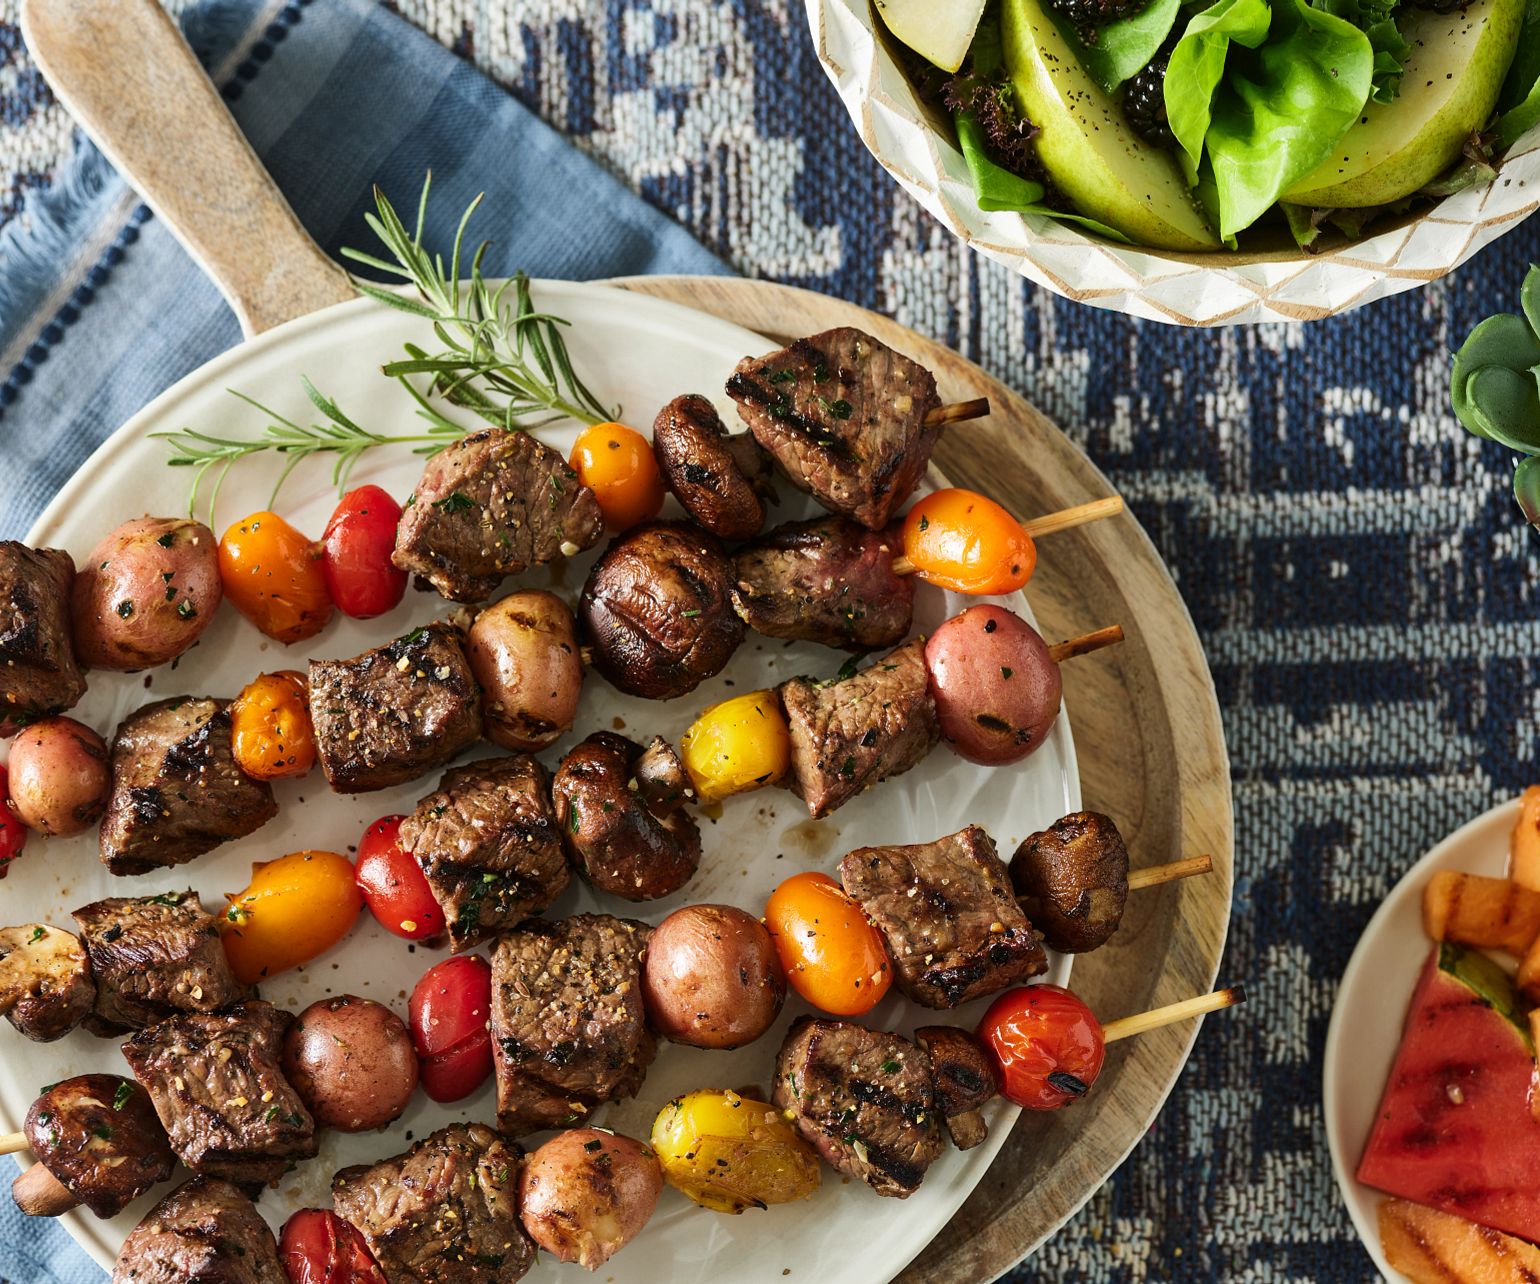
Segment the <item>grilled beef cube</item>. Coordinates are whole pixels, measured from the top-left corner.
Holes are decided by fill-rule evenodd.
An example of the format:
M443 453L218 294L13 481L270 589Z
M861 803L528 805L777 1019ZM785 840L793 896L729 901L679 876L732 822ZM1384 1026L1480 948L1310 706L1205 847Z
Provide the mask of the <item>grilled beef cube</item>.
M844 856L839 870L843 886L885 936L899 988L914 1001L930 1008L953 1008L966 1001L1022 983L1046 970L1046 957L1036 933L1015 900L1007 871L987 833L975 825L928 844L859 848Z
M536 1252L521 1227L516 1204L521 1149L481 1124L452 1124L415 1143L407 1153L375 1164L344 1169L333 1180L333 1209L364 1235L374 1256L391 1284L510 1284L528 1272Z
M840 1173L865 1181L879 1195L905 1198L915 1191L943 1146L931 1064L926 1052L899 1035L868 1029L852 1022L803 1017L792 1026L778 1054L772 1103L791 1117L798 1132Z
M137 1084L113 1074L90 1074L70 1078L46 1088L28 1110L23 1128L35 1156L67 1191L99 1218L113 1218L144 1192L172 1175L176 1161L149 1097Z
M71 635L70 600L75 568L69 553L56 549L32 549L16 541L0 541L0 737L9 737L26 724L71 708L82 696L87 686L75 659Z
M958 1150L970 1149L987 1139L988 1127L980 1109L998 1093L998 1084L992 1056L974 1035L953 1026L927 1026L915 1030L915 1040L930 1058L938 1104L943 1114L947 1133Z
M790 787L808 806L813 818L825 816L875 783L908 770L922 760L940 737L936 709L929 690L923 643L915 639L849 677L823 684L799 677L781 685L780 694L789 725L791 745Z
M140 874L188 862L229 840L250 834L275 816L278 808L270 784L246 776L235 763L231 746L231 715L226 701L205 697L179 696L148 704L124 720L116 731L111 754L112 788L100 828L100 857L114 875Z
M491 1022L498 1093L498 1127L509 1137L577 1122L600 1104L635 1095L657 1048L646 1024L640 984L641 965L651 930L646 925L605 915L582 914L557 922L532 921L501 937L494 952Z
M185 1183L160 1202L126 1238L116 1260L110 1284L287 1284L273 1233L248 1197L229 1183L200 1176Z
M845 515L876 531L885 527L922 478L942 429L925 425L928 415L940 404L935 382L929 371L861 331L846 327L811 336L764 357L743 359L726 386L755 439L773 455L790 480L834 513Z
M311 1115L280 1069L284 1036L294 1017L262 1000L251 1000L223 1012L184 1014L133 1034L121 1048L136 1078L149 1092L176 1154L194 1172L248 1185L276 1182L294 1161L312 1158L317 1152L316 1129Z
M399 843L419 861L444 917L453 951L461 951L547 908L565 888L571 878L548 794L548 780L544 768L529 754L482 760L447 772L438 790L424 798L400 827Z
M32 923L0 929L0 1012L19 1033L37 1042L50 1042L61 1038L91 1013L96 1003L96 988L84 944L70 933L48 925Z
M438 621L349 660L309 662L309 706L320 760L329 785L338 792L355 794L407 782L440 767L479 739L481 731L481 699L457 629Z
M736 551L733 606L747 625L765 636L812 641L859 652L896 646L909 631L913 610L913 577L896 576L891 563L903 550L895 531L874 532L846 519L827 517L819 520L783 525Z
M234 979L214 919L203 910L196 893L190 890L141 898L108 898L73 911L96 983L95 1010L86 1023L96 1034L109 1035L149 1026L184 1012L211 1012L249 998L251 990Z
M399 523L393 561L398 568L414 573L452 601L477 602L489 597L504 577L593 546L603 531L603 519L595 496L561 455L527 433L490 428L469 435L430 459Z

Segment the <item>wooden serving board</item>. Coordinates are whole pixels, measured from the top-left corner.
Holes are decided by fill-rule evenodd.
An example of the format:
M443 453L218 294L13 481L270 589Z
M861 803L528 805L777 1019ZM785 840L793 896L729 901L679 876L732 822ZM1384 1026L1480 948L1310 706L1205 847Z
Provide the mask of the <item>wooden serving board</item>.
M1093 1010L1109 1020L1212 989L1226 937L1233 880L1233 818L1227 753L1212 679L1187 609L1151 542L1131 514L1045 539L1027 594L1050 642L1111 623L1122 624L1128 640L1088 662L1064 666L1065 693L1079 760L1084 806L1114 816L1137 865L1207 852L1215 858L1215 873L1131 895L1121 929L1106 946L1075 960L1072 985ZM1201 1030L1188 1023L1115 1044L1094 1092L1071 1109L1044 1115L1026 1111L984 1179L945 1229L899 1278L906 1284L980 1284L1009 1270L1053 1233L1101 1186L1151 1126ZM782 341L844 324L863 328L932 369L946 402L987 395L993 408L989 419L949 429L936 452L936 465L947 480L986 493L1020 516L1044 513L1112 493L1109 482L1054 424L1016 393L949 349L856 305L772 283L713 277L651 277L613 283L689 306Z

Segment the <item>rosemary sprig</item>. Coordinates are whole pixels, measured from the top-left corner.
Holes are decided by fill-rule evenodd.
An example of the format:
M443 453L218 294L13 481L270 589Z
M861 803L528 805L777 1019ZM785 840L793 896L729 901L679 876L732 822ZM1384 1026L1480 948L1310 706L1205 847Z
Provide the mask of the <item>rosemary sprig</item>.
M285 466L275 482L267 505L271 507L285 481L303 459L326 452L337 456L331 477L339 492L343 491L359 458L366 451L382 444L409 443L421 454L434 454L465 434L465 428L441 416L404 377L400 381L419 404L418 413L430 423L428 431L417 434L384 435L370 431L349 418L332 398L325 396L306 378L301 378L306 395L326 421L301 425L235 389L226 390L273 420L257 438L221 437L191 429L150 434L169 443L172 452L166 463L174 467L188 467L195 470L189 495L188 514L195 517L200 492L207 474L215 473L207 512L212 523L221 487L233 464L249 456L270 451L286 456Z
M567 416L590 424L617 418L618 409L606 408L576 374L560 331L568 322L533 308L528 277L521 272L493 287L482 275L481 264L490 242L482 241L469 260L468 278L462 280L467 228L483 197L475 198L460 217L447 270L443 258L424 249L423 235L432 179L430 171L420 193L415 229L410 232L382 191L374 187L376 212L364 217L394 261L345 247L343 257L411 283L416 297L354 279L357 291L383 304L429 320L443 350L431 353L416 345L406 344L407 358L385 364L383 373L395 377L423 374L431 375L430 390L496 426L513 429Z

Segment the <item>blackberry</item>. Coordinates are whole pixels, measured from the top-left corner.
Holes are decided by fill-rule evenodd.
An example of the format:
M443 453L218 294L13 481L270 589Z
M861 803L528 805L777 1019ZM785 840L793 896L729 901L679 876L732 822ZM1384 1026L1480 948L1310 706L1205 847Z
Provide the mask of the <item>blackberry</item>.
M1123 93L1123 110L1130 126L1141 139L1153 146L1167 148L1172 146L1175 140L1169 124L1163 91L1170 50L1164 48L1149 64L1126 83Z
M1132 14L1144 8L1148 0L1046 0L1050 7L1060 16L1079 29L1087 43L1094 43L1096 28Z

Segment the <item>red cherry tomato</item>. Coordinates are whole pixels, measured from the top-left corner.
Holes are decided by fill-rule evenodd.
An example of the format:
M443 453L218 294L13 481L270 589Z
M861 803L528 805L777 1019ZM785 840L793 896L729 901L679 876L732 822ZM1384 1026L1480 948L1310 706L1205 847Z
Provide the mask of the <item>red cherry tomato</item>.
M1105 1051L1101 1025L1083 1002L1069 990L1046 983L1008 990L996 999L981 1020L977 1036L994 1054L1004 1097L1025 1108L1048 1110L1061 1109L1084 1096L1101 1072Z
M450 958L429 969L416 985L409 1003L410 1023L421 1066L421 1083L429 1098L442 1103L460 1100L475 1091L492 1072L493 1056L488 1023L491 1001L491 969L486 960L476 954Z
M445 931L443 914L416 859L399 845L398 834L404 816L392 815L381 818L369 826L359 844L356 865L357 885L372 914L387 930L407 940L418 941L435 939Z
M280 1239L280 1259L290 1284L387 1284L386 1278L357 1229L330 1210L301 1209L284 1224Z
M21 855L26 843L28 830L12 809L8 785L8 773L4 766L0 765L0 818L0 880L6 876L11 862Z
M355 488L343 496L327 524L322 540L322 567L328 591L337 608L352 618L369 619L393 609L404 597L408 575L394 566L391 559L402 509L386 491L372 484Z

